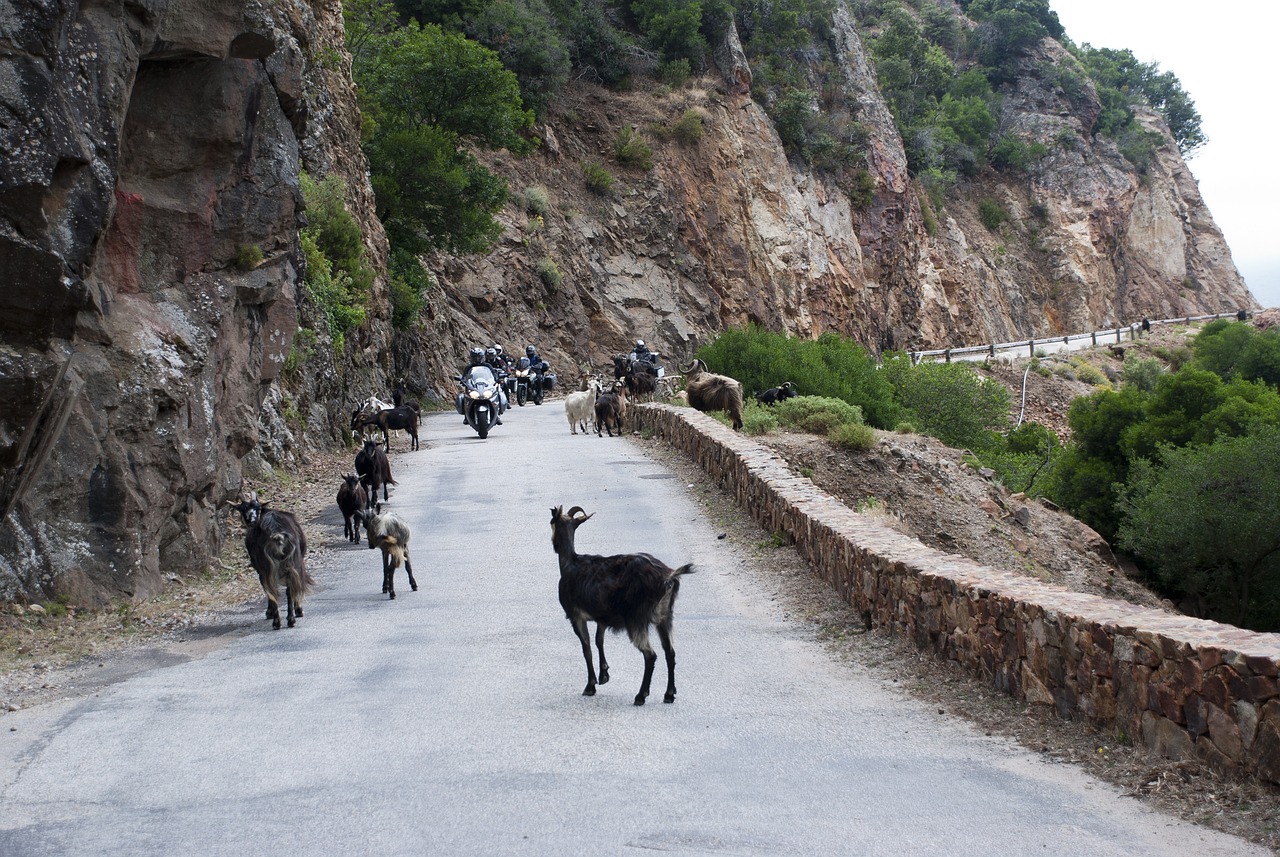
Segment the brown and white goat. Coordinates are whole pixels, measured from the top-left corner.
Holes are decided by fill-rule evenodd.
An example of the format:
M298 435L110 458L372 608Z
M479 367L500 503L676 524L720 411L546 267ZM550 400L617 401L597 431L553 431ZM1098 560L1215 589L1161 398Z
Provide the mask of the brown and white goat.
M686 391L690 405L696 409L703 412L718 410L726 411L732 419L733 428L738 431L742 429L743 396L740 382L730 377L708 372L704 362L695 358L688 368L680 370L686 377Z
M566 514L559 505L551 509L552 546L558 556L560 569L559 600L581 644L588 674L588 681L582 695L594 696L597 684L607 683L609 676L603 645L604 630L626 630L631 641L643 655L645 664L642 684L634 700L634 705L643 705L648 695L657 658L649 639L649 625L656 627L666 658L668 679L663 701L671 704L677 695L674 681L675 655L672 639L673 608L682 576L694 571L691 563L674 570L650 555L642 553L610 556L580 555L574 551L575 529L592 516L575 505ZM593 666L588 621L597 622L596 640L600 661L599 678Z
M365 525L369 549L381 549L383 564L383 583L382 592L389 595L389 601L396 598L394 587L394 572L403 563L412 590L417 591L418 587L412 571L409 550L411 531L407 522L390 512L383 512L379 503L374 510L363 509L359 514Z
M595 421L595 432L598 436L602 436L602 428L613 438L615 427L619 436L623 435L622 423L626 416L626 388L624 382L616 382L610 390L601 394L596 400L594 405Z
M286 611L287 625L291 628L295 626L295 617L302 618L302 599L313 581L306 569L305 557L307 550L305 534L292 513L268 509L266 503L259 502L255 492L245 496L242 502L232 507L239 512L246 527L245 546L253 567L259 574L260 582L267 599L266 618L271 619L274 629L281 629L281 622L278 604L278 592L281 585L285 585L287 605Z

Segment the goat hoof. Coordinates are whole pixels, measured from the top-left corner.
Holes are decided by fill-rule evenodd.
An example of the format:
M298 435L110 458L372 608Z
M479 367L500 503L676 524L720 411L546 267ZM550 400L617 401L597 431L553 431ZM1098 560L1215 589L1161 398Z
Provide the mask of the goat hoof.
M287 628L291 628L295 627L296 623L296 620L292 619L291 619L287 621Z
M389 595L389 600L395 600L396 596L394 592L390 592Z
M415 583L411 585L411 590L416 592L417 590L418 592L418 587Z
M273 629L277 630L281 629L281 623L278 618L273 621Z
M640 706L645 705L646 697L642 695L637 695L634 700L634 705Z
M602 670L598 679L598 684L603 684L609 682L609 674L606 668L605 670Z
M585 688L582 695L587 696L594 696L596 693L596 689L594 685L590 685Z
M669 704L675 701L675 693L664 694L663 702Z
M300 607L295 609L295 615L298 619L303 617L303 613L301 608Z

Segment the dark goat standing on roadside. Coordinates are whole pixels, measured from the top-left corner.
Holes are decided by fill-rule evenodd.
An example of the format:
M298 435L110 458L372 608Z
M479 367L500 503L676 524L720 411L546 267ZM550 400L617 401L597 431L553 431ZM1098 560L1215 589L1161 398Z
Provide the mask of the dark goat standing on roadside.
M631 641L644 656L645 667L642 684L633 704L643 705L648 695L657 658L650 643L649 626L656 626L665 655L669 676L663 702L672 703L677 695L674 680L675 655L672 639L673 606L679 591L680 577L694 571L691 563L674 570L650 555L642 553L610 556L578 555L574 549L575 529L591 517L576 505L565 514L559 506L551 509L552 545L559 558L560 571L559 600L581 644L588 671L588 681L582 695L592 696L596 693L597 676L592 663L591 640L587 622L597 622L596 643L600 659L599 684L607 683L609 676L603 646L604 629L626 630Z
M305 556L307 549L305 535L292 513L268 509L267 504L259 502L255 493L235 506L247 528L245 546L252 565L259 574L261 585L267 598L266 617L272 620L274 629L281 629L281 623L278 605L278 591L281 584L285 585L287 604L287 625L291 628L295 626L295 617L302 618L302 599L313 581L306 571Z
M362 414L356 418L354 428L362 428L366 426L374 425L382 429L384 436L384 445L389 452L389 430L396 429L403 429L412 437L411 449L416 451L419 447L418 428L418 412L411 406L406 405L381 411L375 414Z
M359 511L369 505L367 492L359 480L359 476L355 473L344 475L344 484L339 488L336 498L337 504L344 517L344 535L351 543L358 543L360 539L360 526L362 519L359 515Z
M368 505L375 503L379 486L382 490L384 501L388 500L388 484L398 484L392 477L389 463L385 451L379 447L376 441L366 439L362 448L355 458L355 470L366 490Z
M409 545L411 534L408 524L391 512L383 513L379 504L374 511L364 510L359 513L366 527L368 546L371 549L377 548L381 550L383 562L383 581L382 592L389 595L389 600L394 600L396 596L394 589L394 572L403 562L412 591L417 591L418 587L412 571L409 553Z
M757 393L755 397L760 404L765 405L772 405L789 398L798 396L798 394L794 389L794 385L788 381L779 386Z
M637 400L643 396L649 396L656 392L657 386L657 377L648 371L643 364L639 364L625 355L615 355L612 359L614 364L615 378L624 381L628 394Z
M598 396L594 405L595 419L595 432L598 436L602 436L602 427L612 438L616 427L619 436L623 435L622 422L626 415L626 389L624 383L615 383L612 389Z

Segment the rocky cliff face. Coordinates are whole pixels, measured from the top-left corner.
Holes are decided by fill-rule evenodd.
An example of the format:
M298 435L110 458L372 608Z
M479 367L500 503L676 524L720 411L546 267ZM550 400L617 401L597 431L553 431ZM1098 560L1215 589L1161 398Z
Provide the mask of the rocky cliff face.
M87 604L117 595L144 597L163 584L164 575L200 571L218 554L225 533L218 506L241 489L245 465L288 449L295 439L266 405L282 397L277 381L299 323L299 168L354 176L353 208L373 210L356 137L360 122L343 62L340 3L161 0L145 3L54 4L17 0L0 19L7 84L0 93L0 153L0 343L0 512L0 598L39 598L58 593ZM373 230L369 249L378 259L380 232Z
M834 183L788 159L768 118L749 95L751 71L732 37L716 53L718 68L688 88L618 94L582 87L561 100L540 128L546 144L529 159L498 158L493 167L508 177L518 202L507 210L504 242L488 257L434 260L457 338L450 345L459 356L471 341L539 342L560 366L600 362L639 335L674 357L686 357L725 327L753 322L810 338L833 329L877 350L1000 341L1091 329L1105 323L1223 311L1255 306L1167 130L1154 112L1141 119L1166 139L1146 175L1141 177L1108 140L1089 135L1100 106L1090 85L1070 97L1057 86L1057 69L1075 61L1048 38L1023 62L1019 79L1003 91L1001 127L1051 150L1026 176L987 172L954 189L930 230L890 113L880 96L866 49L843 3L838 6L831 40L843 83L841 97L868 128L867 163L876 185L872 203L857 210ZM624 125L645 132L655 147L652 171L629 169L613 162L611 142ZM657 134L691 108L705 116L705 135L694 144ZM585 189L582 164L603 162L615 176L615 192L601 197ZM524 211L518 200L530 185L548 189L553 208L541 219ZM1001 204L1011 219L994 232L981 225L977 207L984 198ZM542 259L551 259L565 276L560 289L550 289L536 273Z

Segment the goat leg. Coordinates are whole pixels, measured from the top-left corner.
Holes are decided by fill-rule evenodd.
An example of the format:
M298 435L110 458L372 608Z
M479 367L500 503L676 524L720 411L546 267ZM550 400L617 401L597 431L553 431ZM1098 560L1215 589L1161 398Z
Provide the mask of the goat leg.
M416 592L418 589L418 585L413 575L408 551L406 548L404 556L404 562L409 581L411 588L411 590Z
M664 703L671 703L675 701L676 689L674 680L675 660L675 653L672 641L671 627L668 623L656 625L665 656L667 667L668 680L663 699Z
M597 622L596 638L596 645L598 650L600 665L598 679L598 684L603 684L609 682L609 672L603 645L606 628L604 624Z
M587 626L587 619L582 617L571 620L573 629L581 644L588 674L588 682L582 694L586 696L594 696L596 691L597 678L593 663L590 636Z
M394 589L394 567L391 563L390 558L388 553L384 551L383 556L384 578L384 587L383 591L389 595L389 600L394 600L396 596Z
M294 593L291 586L286 586L286 613L287 627L292 628L296 626L295 612Z
M643 653L645 665L642 685L634 700L634 705L644 705L650 690L652 675L655 668L657 657L651 646L647 625L641 629L631 633L632 643Z

